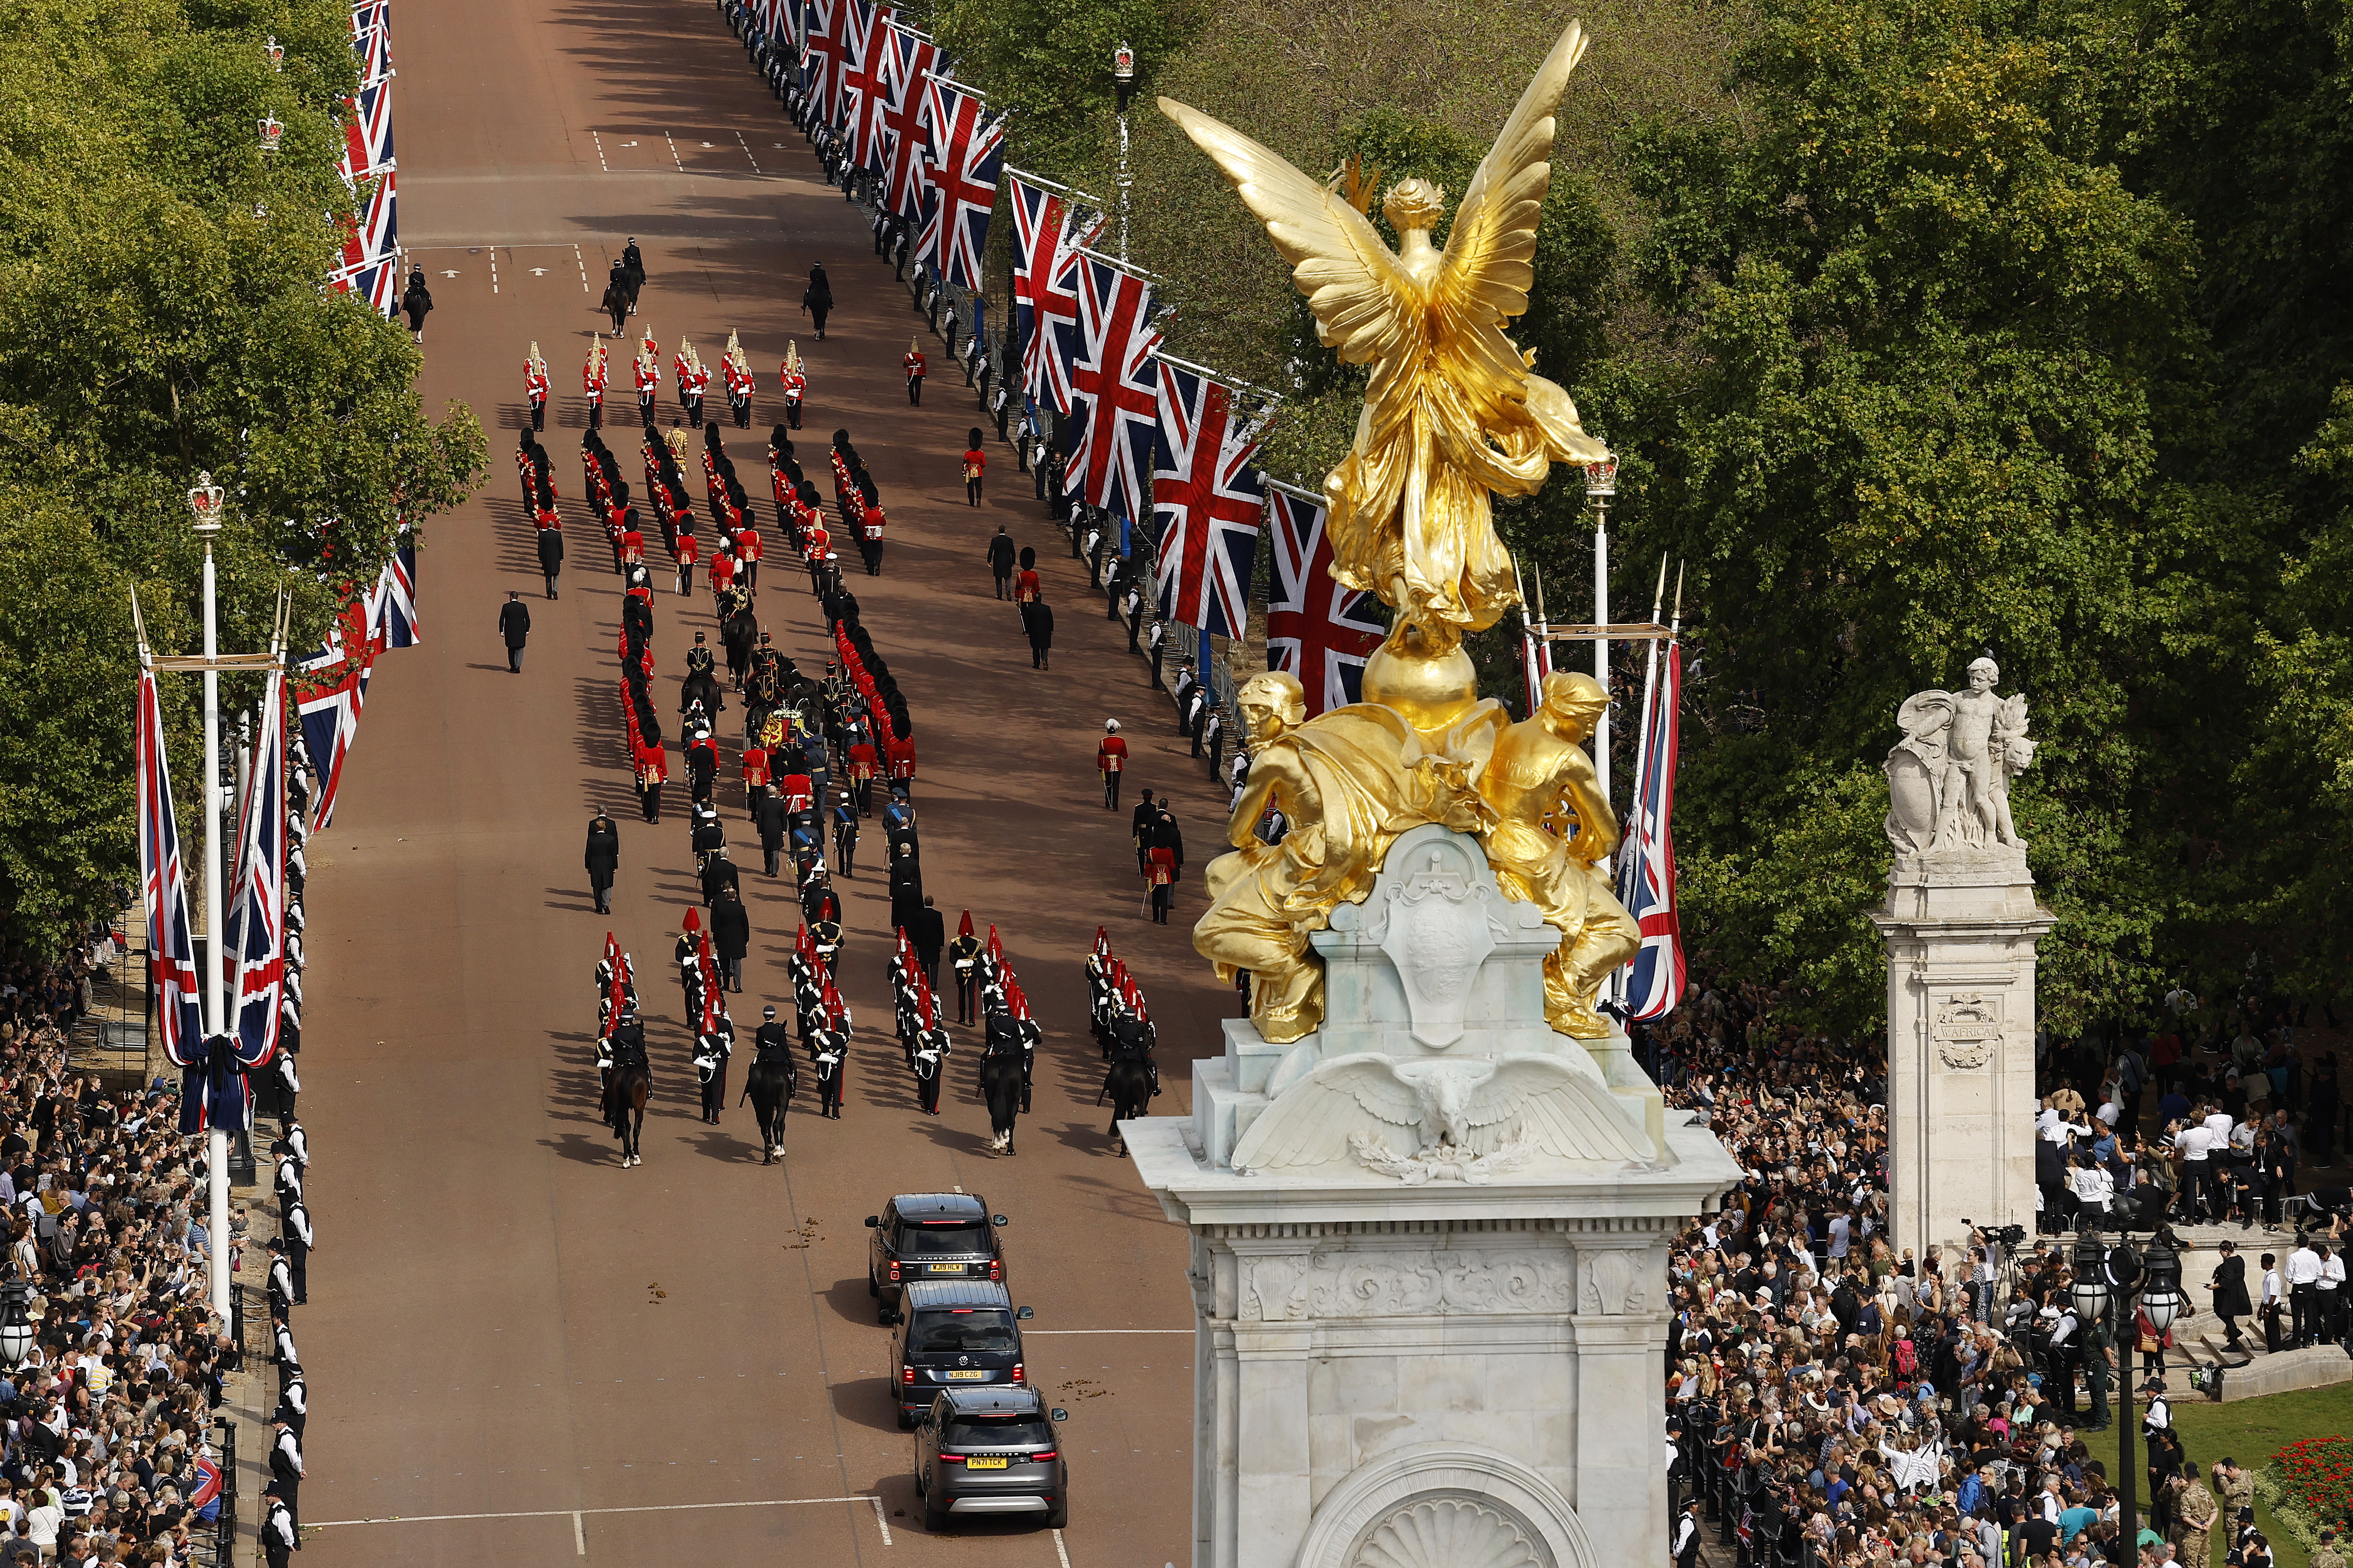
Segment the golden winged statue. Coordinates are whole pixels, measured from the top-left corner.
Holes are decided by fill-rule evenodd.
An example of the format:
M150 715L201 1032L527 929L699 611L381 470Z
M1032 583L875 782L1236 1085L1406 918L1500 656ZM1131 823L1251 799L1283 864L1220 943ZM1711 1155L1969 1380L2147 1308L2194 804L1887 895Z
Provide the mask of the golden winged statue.
M1158 106L1218 164L1266 229L1317 320L1321 342L1371 371L1352 450L1325 480L1335 580L1376 594L1438 646L1451 646L1462 628L1487 627L1517 601L1511 560L1492 525L1490 493L1534 494L1556 461L1599 461L1608 450L1582 428L1574 403L1558 384L1531 373L1534 354L1522 353L1502 329L1527 309L1540 207L1548 185L1555 106L1587 44L1580 25L1571 23L1525 91L1464 194L1443 253L1429 238L1444 214L1444 191L1417 177L1389 188L1381 209L1402 239L1396 253L1349 200L1231 127L1164 97Z

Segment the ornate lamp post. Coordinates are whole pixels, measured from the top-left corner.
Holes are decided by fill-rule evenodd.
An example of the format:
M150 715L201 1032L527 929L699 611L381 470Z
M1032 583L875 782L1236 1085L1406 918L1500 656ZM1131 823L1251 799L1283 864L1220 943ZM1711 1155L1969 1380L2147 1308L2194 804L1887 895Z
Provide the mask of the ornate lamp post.
M2120 1403L2118 1406L2120 1538L2129 1551L2137 1541L2135 1436L2130 1376L2135 1311L2145 1313L2161 1337L2182 1310L2179 1257L2158 1233L2143 1254L2126 1234L2113 1247L2105 1245L2095 1229L2087 1227L2080 1233L2074 1253L2074 1300L2080 1321L2097 1321L2106 1313L2118 1359Z
M1119 256L1122 262L1129 258L1129 214L1130 210L1129 136L1128 110L1134 89L1135 57L1132 47L1124 41L1115 47L1113 58L1119 145L1117 183L1120 215Z
M205 827L204 913L206 945L203 990L207 1037L221 1049L220 1038L232 1031L226 985L222 821L226 807L221 786L216 574L213 542L222 527L226 493L206 470L186 497L205 552L202 571L204 742L202 791ZM227 1129L214 1122L207 1130L208 1247L212 1303L226 1322L229 1308L229 1151Z
M1584 465L1585 492L1594 515L1595 626L1607 627L1610 619L1607 521L1607 506L1616 493L1615 480L1619 465L1615 455ZM1599 790L1604 801L1611 799L1609 717L1606 707L1598 718L1593 733L1593 752ZM1594 676L1607 692L1609 689L1609 644L1607 637L1599 637L1594 643Z

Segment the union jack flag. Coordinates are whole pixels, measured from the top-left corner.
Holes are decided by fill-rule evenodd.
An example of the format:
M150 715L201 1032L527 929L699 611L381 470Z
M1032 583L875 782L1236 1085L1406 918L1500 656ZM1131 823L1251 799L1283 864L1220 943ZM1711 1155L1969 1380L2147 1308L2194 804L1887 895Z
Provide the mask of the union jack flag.
M1153 495L1160 616L1231 638L1245 636L1250 590L1266 490L1262 476L1250 461L1258 448L1256 423L1237 416L1229 389L1208 377L1159 359L1159 386Z
M267 676L261 708L262 722L239 822L238 874L232 884L238 902L230 916L231 947L237 958L233 1047L238 1066L248 1071L268 1065L278 1047L284 976L283 873L286 823L283 676L274 669Z
M402 523L394 552L387 560L369 600L370 641L377 647L404 648L422 641L417 610L417 567L414 543L408 524Z
M817 111L827 125L835 124L843 42L838 29L842 8L841 0L805 0L802 30L802 87L805 99Z
M841 106L840 117L850 158L860 169L878 169L881 163L882 116L887 82L887 28L878 25L880 16L888 13L862 0L844 0L842 60L839 73Z
M391 90L388 78L361 88L356 95L343 100L347 118L344 127L346 145L342 170L347 182L355 183L395 165L391 110Z
M352 7L353 51L361 63L360 80L370 84L393 74L389 46L390 0L362 0Z
M1268 668L1293 673L1303 684L1308 717L1359 701L1364 662L1387 636L1375 595L1338 584L1329 574L1334 552L1325 528L1328 508L1322 500L1280 486L1268 487L1272 572L1267 618Z
M1640 1020L1660 1017L1674 1008L1687 976L1675 896L1676 875L1671 832L1671 816L1679 749L1680 647L1672 640L1666 647L1663 673L1653 644L1639 743L1633 809L1620 865L1620 900L1640 928L1642 947L1628 965L1625 998L1630 1018Z
M311 678L296 683L295 696L306 748L322 777L314 820L316 828L330 826L345 760L353 742L376 648L368 622L366 602L356 597L347 605L320 652L301 662L300 669Z
M198 976L194 953L190 915L168 771L157 689L153 670L142 669L137 689L136 773L140 871L147 916L151 973L157 988L156 1015L161 1041L169 1060L184 1068L203 1061L203 1029Z
M1105 226L1103 214L1082 214L1060 197L1016 175L1013 179L1015 331L1021 345L1023 390L1028 396L1067 415L1071 406L1070 391L1079 308L1076 279L1081 249L1092 242Z
M955 87L936 77L927 79L925 118L932 158L923 164L924 216L916 254L919 263L928 265L948 283L977 291L982 282L982 255L997 191L1008 121L1002 113L984 123L985 100L979 95Z
M1070 487L1087 502L1131 519L1140 518L1150 489L1150 466L1159 412L1159 381L1153 365L1163 337L1152 324L1153 304L1150 289L1142 279L1088 251L1079 265L1078 352L1071 369Z
M921 220L923 202L923 158L929 150L923 114L927 78L941 64L938 45L892 23L887 26L888 56L885 85L886 100L882 116L885 142L883 170L885 179L884 204L892 213L911 224Z

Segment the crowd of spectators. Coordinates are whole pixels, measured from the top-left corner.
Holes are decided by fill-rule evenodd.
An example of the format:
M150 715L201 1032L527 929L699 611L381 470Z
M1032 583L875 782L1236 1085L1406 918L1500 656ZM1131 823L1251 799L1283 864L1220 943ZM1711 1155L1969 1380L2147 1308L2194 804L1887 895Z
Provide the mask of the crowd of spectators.
M2208 1562L2210 1533L2242 1568L2269 1568L2269 1550L2236 1515L2245 1474L2221 1456L2188 1455L2171 1428L2168 1400L2188 1393L2185 1368L2166 1360L2173 1337L2139 1318L2125 1347L2073 1310L2071 1226L2088 1208L2110 1229L2221 1220L2241 1226L2293 1215L2335 1239L2346 1222L2296 1194L2297 1173L2332 1160L2339 1114L2334 1054L2306 1063L2295 1046L2303 1016L2274 1002L2254 977L2226 1004L2209 1007L2182 989L2167 997L2158 1028L2096 1030L2070 1044L2038 1039L2038 1210L2032 1226L1973 1230L1961 1251L1892 1249L1886 1233L1886 1077L1884 1043L1834 1041L1786 1022L1792 995L1714 973L1702 956L1682 1009L1637 1037L1672 1104L1701 1111L1747 1179L1672 1248L1666 1398L1682 1493L1714 1489L1733 1549L1745 1563L2064 1568ZM2116 1481L2084 1439L2121 1417L2149 1432L2134 1542L2122 1540ZM2139 1354L2146 1412L2109 1399Z
M100 928L57 963L0 958L0 1277L24 1289L34 1343L20 1366L0 1372L0 1564L16 1568L19 1559L79 1565L190 1563L209 1551L223 1476L209 1438L237 1349L209 1307L204 1141L178 1133L178 1091L166 1080L108 1089L98 1075L69 1069L67 1029L88 1008L90 979L121 956L111 933ZM231 1226L232 1268L241 1268L247 1215L237 1209Z

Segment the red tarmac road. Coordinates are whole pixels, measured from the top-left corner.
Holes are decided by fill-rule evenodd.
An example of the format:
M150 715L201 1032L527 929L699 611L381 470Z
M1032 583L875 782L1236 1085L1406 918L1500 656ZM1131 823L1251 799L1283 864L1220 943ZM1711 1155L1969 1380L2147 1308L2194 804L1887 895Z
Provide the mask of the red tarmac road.
M380 665L333 827L312 840L311 1049L303 1059L320 1247L294 1329L314 1390L302 1510L312 1551L342 1563L765 1563L1153 1567L1188 1559L1191 1333L1186 1240L1111 1149L1080 963L1099 922L1145 983L1162 1034L1169 1115L1183 1110L1186 1054L1210 1054L1229 1001L1176 926L1145 921L1124 811L1103 812L1091 757L1103 718L1122 717L1136 754L1129 787L1175 788L1191 853L1177 917L1198 914L1198 864L1222 834L1222 797L1174 737L1172 716L996 441L987 504L965 506L957 458L976 413L956 374L938 375L922 410L906 407L896 363L921 321L712 8L682 0L401 0L396 37L404 236L434 289L422 384L429 409L464 398L492 434L485 496L428 526L420 562L423 642ZM846 883L846 993L860 1022L842 1121L817 1120L806 1078L781 1165L762 1169L748 1107L702 1125L668 953L694 891L680 781L659 828L638 819L619 739L617 585L579 493L577 377L609 260L634 234L649 270L640 314L670 356L685 331L711 363L736 328L762 380L753 432L727 434L772 552L759 595L763 622L805 668L821 669L826 646L813 599L777 541L763 472L776 363L791 336L809 363L804 462L818 475L832 428L851 430L892 517L885 576L853 579L867 624L912 705L926 883L945 913L994 922L1048 1032L1015 1159L992 1158L965 1031L938 1119L920 1116L888 1028L886 907L879 877ZM997 1521L927 1537L883 1382L888 1343L863 1289L868 1215L892 1193L961 1184L1005 1214L1013 1297L1031 1307L1030 1381L1070 1412L1073 1521L1064 1534ZM595 1108L593 967L608 928L636 954L654 1042L657 1091L641 1167L624 1172ZM560 602L543 600L511 464L526 343L537 340L559 395L547 436L572 549ZM1032 672L1011 606L994 600L982 548L998 521L1036 546L1061 631L1052 673ZM752 855L744 880L756 935L734 1015L744 1042L783 980L798 908ZM695 628L717 631L702 588L657 598L658 688L667 704ZM612 918L595 915L580 863L586 816L601 806L620 821L624 857ZM508 674L494 622L509 588L524 590L534 625L522 675ZM808 266L823 261L839 301L827 342L814 342L797 306ZM631 468L626 353L614 360L615 445ZM731 836L749 843L735 785L722 784Z

